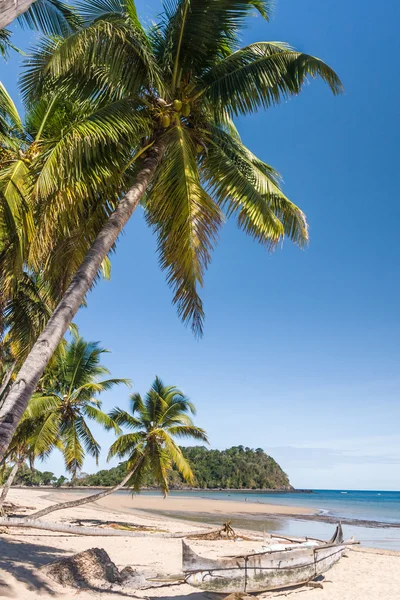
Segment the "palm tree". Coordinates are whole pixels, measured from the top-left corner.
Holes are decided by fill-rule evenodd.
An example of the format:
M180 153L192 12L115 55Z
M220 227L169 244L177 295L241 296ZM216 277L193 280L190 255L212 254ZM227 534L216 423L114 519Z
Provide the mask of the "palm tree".
M128 379L111 379L99 380L103 376L109 374L108 369L101 364L101 356L108 351L101 348L97 342L87 342L75 333L72 340L57 357L55 364L46 372L39 385L39 389L33 396L23 418L38 424L33 435L34 440L32 446L35 455L45 457L60 443L60 448L63 454L66 469L75 480L78 470L82 468L86 453L98 460L100 452L100 446L93 436L87 420L91 420L109 429L119 432L119 427L113 419L101 410L101 402L97 396L119 384L131 385Z
M169 490L168 480L171 467L175 466L186 482L193 483L194 477L190 466L173 438L190 438L209 443L205 431L194 424L189 413L195 414L195 407L179 389L173 386L165 386L157 376L155 381L143 400L140 394L136 393L131 396L131 411L129 412L116 408L110 413L110 418L120 426L127 428L130 432L120 435L110 448L109 459L116 456L127 459L126 465L127 473L123 480L116 486L106 491L69 502L54 505L32 514L29 518L39 518L52 512L92 502L111 494L127 485L135 492L139 492L146 474L151 473L165 497Z
M70 188L54 195L48 203L41 202L38 186L32 186L35 172L40 171L38 164L45 165L53 160L53 153L63 129L69 126L69 131L79 124L90 108L57 96L44 97L29 106L23 121L19 115L16 106L0 82L0 273L0 347L8 353L7 369L0 373L0 405L15 372L25 359L44 327L99 230L108 217L113 201L112 193L109 193L110 207L108 211L104 206L98 207L97 203L86 198L86 202L71 209L72 200ZM110 264L107 257L98 273L107 279L110 275Z
M32 470L36 456L34 446L34 433L38 423L28 419L22 419L14 435L3 463L3 468L9 462L13 465L7 479L2 488L0 496L0 513L2 512L2 508L5 500L15 478L20 468L27 459L28 459Z
M16 19L22 24L49 34L60 34L67 33L76 28L79 22L75 11L65 3L59 0L26 0L2 0L0 6L0 40L5 40L8 45L8 32L3 29ZM5 31L7 35L1 35Z
M183 321L190 322L195 333L202 335L204 312L199 292L224 215L236 217L240 228L271 250L285 236L301 246L307 244L308 232L304 214L281 191L278 173L244 146L232 119L270 106L300 92L308 76L323 78L335 95L342 90L341 82L332 69L315 57L296 51L285 43L259 42L239 49L240 32L249 14L255 9L267 20L270 13L269 0L180 0L168 4L159 25L145 32L138 18L133 0L87 0L80 5L86 27L64 40L47 40L29 62L22 84L23 93L29 101L56 88L80 94L81 102L97 103L98 108L86 122L86 136L78 138L80 154L71 152L71 137L60 141L52 168L40 172L44 200L53 194L72 172L87 173L85 159L95 153L107 162L108 148L104 141L110 139L115 145L107 163L118 173L119 162L126 152L115 152L116 141L130 144L129 158L119 173L121 199L89 250L62 299L24 364L0 412L0 457L4 452L46 365L86 295L102 262L116 242L121 231L144 196L147 221L157 235L160 263L174 292L174 302ZM129 118L133 126L126 130Z

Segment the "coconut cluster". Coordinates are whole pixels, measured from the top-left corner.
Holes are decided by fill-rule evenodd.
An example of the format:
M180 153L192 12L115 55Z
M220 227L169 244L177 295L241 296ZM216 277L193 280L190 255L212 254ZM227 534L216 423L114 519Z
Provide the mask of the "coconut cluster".
M179 118L180 116L187 117L190 115L191 109L189 102L184 102L178 99L175 99L172 104L173 112L172 114L168 112L163 114L161 118L161 124L163 128L168 128L171 124L172 117Z

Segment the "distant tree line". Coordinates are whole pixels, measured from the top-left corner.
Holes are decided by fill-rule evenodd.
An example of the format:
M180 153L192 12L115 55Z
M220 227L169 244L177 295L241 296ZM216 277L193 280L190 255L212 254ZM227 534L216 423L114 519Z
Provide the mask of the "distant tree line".
M182 447L183 454L188 461L195 476L195 486L204 489L220 488L225 489L292 489L288 477L275 460L269 456L259 447L255 450L241 446L235 446L226 450L210 450L203 446ZM114 486L122 480L126 473L126 464L122 462L119 466L90 475L84 474L77 478L76 485L91 486ZM173 469L170 475L171 488L182 489L187 487L179 473ZM143 482L144 486L152 487L154 483L152 476L149 472Z
M276 461L260 448L254 450L247 447L237 446L224 450L210 450L203 446L182 447L183 454L188 461L195 475L195 486L204 489L292 489L288 477ZM113 487L122 481L126 474L126 463L122 462L116 467L99 471L93 474L81 473L75 480L73 485L84 486L90 486ZM36 469L30 469L24 464L16 477L14 485L38 486L43 485L52 485L56 487L73 484L63 476L57 478L51 471L42 472ZM184 489L188 487L184 482L182 476L173 468L170 474L170 484L172 489ZM143 487L155 487L155 482L149 471L143 481ZM2 479L6 479L8 469L6 469Z
M29 468L27 465L23 464L16 475L14 480L13 485L18 486L47 486L51 485L54 487L59 487L68 482L68 478L62 475L58 478L53 472L47 471L43 472L34 468ZM10 466L3 469L0 475L0 485L2 485L7 479L12 467Z

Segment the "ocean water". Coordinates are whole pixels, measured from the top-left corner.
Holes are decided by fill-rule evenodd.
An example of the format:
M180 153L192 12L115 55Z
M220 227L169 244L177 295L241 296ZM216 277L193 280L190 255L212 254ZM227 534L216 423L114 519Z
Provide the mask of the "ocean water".
M344 534L346 538L354 537L364 546L400 551L400 492L343 490L313 490L312 493L280 492L274 493L195 490L197 491L170 491L170 497L199 497L208 499L284 505L313 509L323 517L327 516L336 521L342 520ZM319 521L317 516L312 520L299 516L293 518L283 515L265 516L261 514L241 513L225 515L219 512L215 514L208 513L182 512L171 510L169 506L166 510L147 511L153 513L185 520L202 522L220 526L227 520L231 520L234 528L274 533L296 537L306 536L329 540L334 531L335 523ZM159 495L158 491L143 491L140 495ZM62 489L63 494L74 494L78 491ZM93 490L80 489L79 493L93 493ZM121 494L131 494L125 490L116 493Z
M313 490L313 493L276 493L217 491L173 491L170 496L200 497L217 500L241 501L302 507L314 509L320 514L342 521L345 538L353 537L364 546L395 550L400 550L400 528L393 526L400 524L400 492L341 490ZM300 517L294 518L283 516L265 517L259 514L245 514L229 515L226 519L220 514L214 515L203 513L189 513L165 511L157 511L167 516L219 525L225 520L231 519L233 527L298 537L306 536L329 540L333 533L335 524L312 520L307 520ZM357 525L349 520L358 520ZM143 492L152 495L157 492Z
M281 492L269 493L242 491L238 492L228 491L193 491L171 492L171 495L192 496L221 500L242 501L253 503L259 503L274 504L310 508L333 517L400 524L400 492L390 491L325 490L313 490L312 493Z

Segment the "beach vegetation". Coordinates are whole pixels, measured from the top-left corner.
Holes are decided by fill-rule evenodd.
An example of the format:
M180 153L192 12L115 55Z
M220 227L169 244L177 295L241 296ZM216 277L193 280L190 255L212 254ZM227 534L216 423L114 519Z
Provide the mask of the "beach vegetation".
M126 469L123 477L116 486L104 491L79 499L50 506L31 515L31 518L39 518L55 511L78 506L98 500L119 490L126 486L135 493L139 492L150 475L165 497L168 493L173 466L184 482L193 485L195 480L193 470L175 439L193 439L207 442L207 435L203 429L194 424L191 415L195 415L195 407L183 392L174 386L167 386L157 377L144 398L138 392L131 395L129 411L117 408L111 411L109 418L127 432L119 434L116 440L111 446L108 455L109 459L115 457L126 458Z
M157 237L160 264L173 291L173 301L183 322L190 324L196 336L202 334L205 314L200 292L218 234L226 217L235 218L240 228L271 251L284 237L303 247L308 241L308 226L303 212L284 195L278 171L256 156L243 144L233 119L280 103L299 93L308 78L321 78L335 94L342 92L342 84L333 70L322 60L296 50L286 43L259 41L240 49L240 34L248 19L256 10L262 19L269 20L271 7L268 0L220 2L179 0L167 4L158 24L145 29L139 20L133 0L86 0L78 5L84 25L72 36L45 39L31 55L22 78L21 92L28 106L47 98L53 102L71 100L86 112L75 124L67 121L56 137L52 151L42 152L41 144L33 147L31 164L26 159L20 169L28 172L17 203L26 206L26 196L34 188L38 207L67 207L71 216L84 205L86 212L85 225L95 216L104 220L62 298L19 371L15 381L0 408L0 459L4 454L42 374L127 222L139 204L143 204L147 221ZM62 251L55 257L62 269L66 260ZM62 232L69 236L71 225L63 223ZM91 235L82 237L84 244L92 240ZM54 222L51 214L46 223Z
M88 342L75 333L71 340L59 354L54 365L46 371L40 382L39 389L33 396L21 422L36 423L32 438L32 449L35 455L44 458L56 447L62 452L66 472L74 479L82 467L85 456L89 455L98 461L101 447L94 437L89 424L91 421L120 434L120 429L115 420L102 410L102 404L99 395L111 390L117 385L130 385L130 379L109 378L102 379L111 372L101 363L102 355L107 352L98 342Z
M254 450L247 447L237 446L224 450L209 449L204 446L193 446L191 447L181 447L182 454L190 465L194 476L193 487L204 489L250 489L287 490L292 489L288 477L276 461L261 449ZM127 471L128 466L126 462L122 462L116 467L106 470L101 470L89 475L78 477L75 484L79 486L113 486L123 479ZM184 489L190 486L173 466L169 476L171 489ZM157 484L150 471L143 481L143 486L151 488L156 487Z
M120 384L130 385L130 379L101 379L105 375L109 375L109 371L101 362L102 355L108 351L95 342L87 342L75 332L70 342L65 342L59 349L52 364L48 367L40 381L37 390L33 396L14 435L3 463L3 469L9 463L8 476L4 480L0 501L1 507L14 480L27 485L47 485L52 481L46 481L46 472L42 473L33 468L37 458L44 460L56 449L62 453L66 472L70 475L73 483L87 455L94 457L98 461L101 449L91 430L90 421L120 433L120 428L112 418L102 410L101 402L98 396ZM24 468L27 461L30 469Z

